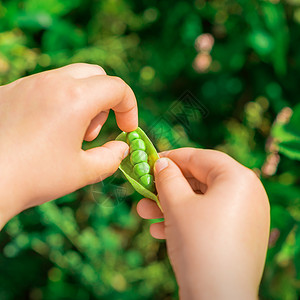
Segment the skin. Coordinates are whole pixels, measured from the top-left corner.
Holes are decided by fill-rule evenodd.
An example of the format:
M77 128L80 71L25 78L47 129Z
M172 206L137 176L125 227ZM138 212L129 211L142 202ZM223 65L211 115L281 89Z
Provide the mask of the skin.
M107 76L104 70L100 66L85 64L74 64L58 69L49 71L23 78L9 84L0 87L0 167L2 176L0 182L0 228L15 215L26 209L60 197L88 184L99 182L116 171L122 159L128 152L128 145L120 141L111 141L102 146L85 151L81 149L83 140L91 141L97 136L106 120L110 109L114 111L119 129L126 131L134 131L138 125L137 103L134 94L128 85L118 77Z
M81 148L83 140L91 141L97 136L106 120L110 109L114 111L118 126L121 130L128 132L135 130L138 124L136 97L126 83L119 78L108 76L100 66L85 64L74 64L62 68L22 78L0 88L0 168L2 176L0 182L0 229L15 215L26 209L60 197L88 184L98 182L115 172L123 158L128 155L128 145L120 141L113 141L86 151ZM186 148L172 151L166 154L164 158L158 160L155 166L155 181L164 214L163 216L154 202L148 199L140 201L137 208L140 215L145 218L165 218L165 222L151 225L150 232L155 238L166 238L169 256L179 284L181 299L255 299L263 268L267 246L269 226L269 206L267 197L260 182L253 172L242 166L226 155L215 151L191 149Z
M188 148L182 148L162 154L163 158L159 159L155 165L155 182L164 215L160 211L155 202L148 199L143 199L138 203L137 210L141 217L148 219L164 218L164 222L151 224L150 231L153 237L166 240L169 257L179 285L180 299L215 299L257 299L259 285L263 271L267 248L270 222L270 215L268 198L262 184L253 171L241 165L225 154L217 151Z

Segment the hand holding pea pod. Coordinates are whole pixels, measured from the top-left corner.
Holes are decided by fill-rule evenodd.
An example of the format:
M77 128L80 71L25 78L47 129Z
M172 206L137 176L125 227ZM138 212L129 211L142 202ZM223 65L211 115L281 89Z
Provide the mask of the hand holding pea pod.
M180 299L258 299L257 294L259 284L264 268L264 263L269 241L270 211L267 195L259 179L254 172L246 168L225 154L217 151L191 148L172 149L155 163L155 176L156 186L164 212L163 215L152 200L142 199L137 206L138 213L145 219L153 219L164 218L164 222L157 222L150 225L150 233L157 238L166 238L169 257L175 272L180 289Z
M155 161L159 158L157 151L148 137L145 133L141 128L137 128L135 131L127 133L123 132L115 139L117 140L126 142L130 147L130 154L122 162L119 167L119 168L136 191L145 197L154 200L158 205L161 209L154 183L153 173L153 169Z

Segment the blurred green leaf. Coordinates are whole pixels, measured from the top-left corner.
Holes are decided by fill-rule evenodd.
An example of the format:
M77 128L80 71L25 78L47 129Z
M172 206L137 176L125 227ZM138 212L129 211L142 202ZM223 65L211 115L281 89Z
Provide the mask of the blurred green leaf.
M275 124L272 131L273 137L277 139L278 146L281 153L292 159L300 160L300 105L295 107L294 111L290 120L287 124Z
M300 137L298 141L293 141L281 142L279 145L279 151L283 154L292 159L299 160L300 160Z

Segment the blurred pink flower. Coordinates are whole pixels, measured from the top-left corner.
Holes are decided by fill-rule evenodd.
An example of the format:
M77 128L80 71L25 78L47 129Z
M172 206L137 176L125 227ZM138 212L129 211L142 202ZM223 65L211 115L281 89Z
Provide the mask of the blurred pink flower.
M274 247L280 235L280 231L276 228L273 228L270 233L269 240L269 248L270 248Z
M267 157L267 158L263 166L262 167L262 171L263 175L267 176L271 176L274 175L277 169L280 159L280 157L278 153L270 153Z
M289 120L293 112L291 108L287 107L284 107L279 113L276 118L275 122L277 123L286 124Z
M214 38L211 34L207 33L199 35L195 41L195 47L198 52L202 52L200 51L206 52L210 52L214 44Z
M203 73L203 72L207 71L207 70L211 64L212 60L212 58L210 54L206 53L199 53L194 60L193 64L193 68L199 73Z

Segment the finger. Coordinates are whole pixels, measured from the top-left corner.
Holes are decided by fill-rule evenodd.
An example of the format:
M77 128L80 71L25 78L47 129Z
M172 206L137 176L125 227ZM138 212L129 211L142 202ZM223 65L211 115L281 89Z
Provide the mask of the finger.
M188 199L192 198L195 194L192 189L187 180L182 173L178 166L168 158L161 158L156 161L154 168L155 182L158 193L159 198L162 206L163 211L167 211L170 207L176 204L185 205L185 203Z
M94 148L84 151L82 150L83 159L82 160L84 167L85 171L83 175L83 180L85 181L85 185L95 183L103 180L114 173L117 169L123 159L127 156L129 152L129 148L127 143L119 141L111 141L99 147Z
M113 109L115 113L118 126L122 130L127 132L135 130L138 126L138 110L135 95L131 89L124 81L117 77L107 76L94 76L80 80L78 84L80 84L82 90L82 94L86 96L82 100L82 109L88 112L88 117L93 118L100 112L106 110Z
M203 193L205 193L207 189L207 185L201 182L194 177L193 178L192 172L188 169L183 168L182 170L184 175L195 193L205 194ZM172 157L172 151L176 151L174 150L169 150L161 152L159 154L160 157L167 157L171 155ZM181 158L185 158L185 155L184 157ZM182 166L182 163L181 164ZM188 177L189 176L191 177Z
M226 154L219 151L191 148L182 148L174 150L159 154L164 157L167 157L176 163L180 168L183 174L187 177L195 177L199 181L204 184L208 186L218 178L221 178L223 174L232 177L235 170L239 170L244 167L237 162Z
M60 69L51 70L50 72L54 71L58 73L70 76L75 79L81 79L99 75L106 75L106 73L104 69L98 65L93 64L81 63L75 63L59 68Z
M154 238L159 239L166 239L165 231L165 227L164 222L157 222L159 223L154 223L150 225L150 233Z
M87 141L91 141L95 139L98 135L103 125L106 121L109 113L109 111L102 111L104 112L100 112L91 122L85 134L85 135L84 139Z
M146 198L144 198L140 200L137 205L137 211L140 216L141 217L145 219L157 219L162 218L164 217L161 211L157 205L154 201Z

